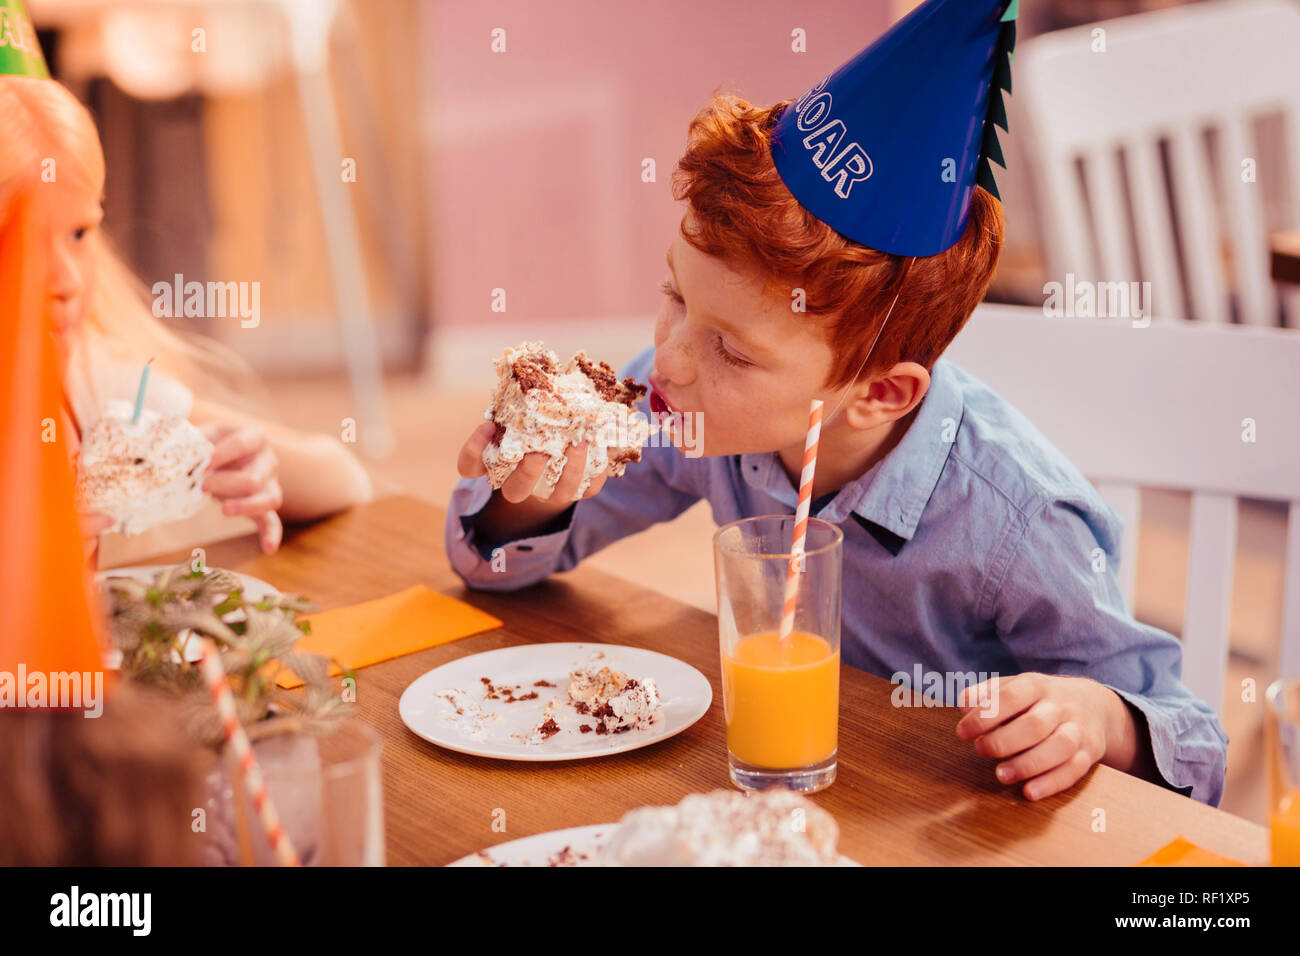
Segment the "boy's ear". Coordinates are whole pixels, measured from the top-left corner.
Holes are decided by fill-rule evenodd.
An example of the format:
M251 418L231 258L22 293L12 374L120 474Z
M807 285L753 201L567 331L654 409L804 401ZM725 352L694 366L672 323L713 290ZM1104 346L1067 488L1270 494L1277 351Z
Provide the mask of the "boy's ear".
M868 429L903 418L922 401L929 388L931 374L921 365L914 362L899 362L886 373L868 382L855 385L846 402L845 419L850 426L859 429Z

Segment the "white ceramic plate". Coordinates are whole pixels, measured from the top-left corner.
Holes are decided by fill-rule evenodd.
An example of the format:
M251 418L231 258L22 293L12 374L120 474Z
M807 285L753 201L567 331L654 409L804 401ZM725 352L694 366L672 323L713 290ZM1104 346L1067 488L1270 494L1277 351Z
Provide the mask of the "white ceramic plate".
M127 577L142 581L151 581L160 572L176 566L174 565L155 565L151 566L133 566L101 570L96 573L96 584L101 583L109 578L120 577ZM271 597L279 596L281 592L263 580L237 572L229 572L234 574L243 582L245 598L255 602ZM188 639L183 646L184 658L188 661L197 661L201 655L200 641ZM121 662L121 652L116 649L109 649L105 654L105 666L110 669L117 669Z
M552 831L510 841L462 858L447 865L453 867L505 866L540 866L561 865L554 861L567 849L571 862L563 865L594 866L596 851L619 827L618 822Z
M705 715L713 699L709 681L696 668L662 653L624 646L588 643L547 643L504 648L460 658L425 673L407 687L398 703L401 719L415 734L445 749L479 756L522 761L561 761L603 756L637 749L680 733ZM590 664L621 670L634 679L653 678L663 705L663 719L651 727L614 734L580 733L579 726L591 719L578 714L566 703L569 672ZM506 703L501 700L484 700L484 676L498 686L520 686L539 695L537 699ZM561 731L535 745L524 740L537 726L549 700L561 701L553 716ZM482 717L471 712L457 716L455 705L437 695L445 690L460 690L481 709ZM548 681L555 687L534 687L538 680Z
M447 865L455 867L506 866L535 866L539 867L565 865L582 866L594 866L599 849L618 829L619 823L577 827L543 833L501 844L457 860ZM839 866L857 867L861 865L841 854Z

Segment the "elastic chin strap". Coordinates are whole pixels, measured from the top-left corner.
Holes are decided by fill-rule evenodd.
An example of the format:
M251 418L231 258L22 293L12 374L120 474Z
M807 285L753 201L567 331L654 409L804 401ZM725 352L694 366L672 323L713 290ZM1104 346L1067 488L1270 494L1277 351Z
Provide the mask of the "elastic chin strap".
M824 420L828 424L832 421L835 414L843 403L849 391L856 385L858 378L865 367L892 313L900 295L908 272L916 257L908 257L904 262L897 280L897 288L891 303L867 353L850 383L843 389L836 405Z

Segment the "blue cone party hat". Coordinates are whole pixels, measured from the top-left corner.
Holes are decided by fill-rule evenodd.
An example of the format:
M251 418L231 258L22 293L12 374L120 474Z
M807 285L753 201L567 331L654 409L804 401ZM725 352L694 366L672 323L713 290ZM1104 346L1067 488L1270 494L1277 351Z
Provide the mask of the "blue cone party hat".
M1002 91L1010 92L1018 0L927 0L875 42L793 102L779 118L770 142L774 163L785 184L806 209L846 237L873 249L904 256L930 256L950 248L963 234L976 184L998 196L990 163L1006 166L995 128L1009 129Z

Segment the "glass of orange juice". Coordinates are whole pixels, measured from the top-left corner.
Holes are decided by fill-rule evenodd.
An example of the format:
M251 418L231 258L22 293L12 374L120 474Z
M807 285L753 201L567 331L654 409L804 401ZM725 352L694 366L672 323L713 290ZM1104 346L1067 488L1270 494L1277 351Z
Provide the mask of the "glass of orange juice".
M1300 866L1300 679L1291 678L1275 681L1266 692L1268 755L1270 767L1270 828L1271 862L1273 866Z
M836 776L841 598L842 532L833 524L810 517L803 556L794 577L795 612L791 632L782 637L780 628L792 558L793 514L742 519L719 528L714 537L724 707L730 776L735 785L751 791L778 786L805 793L825 789Z

